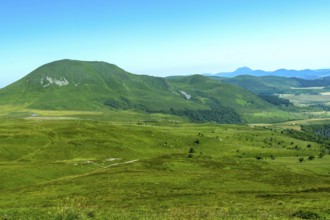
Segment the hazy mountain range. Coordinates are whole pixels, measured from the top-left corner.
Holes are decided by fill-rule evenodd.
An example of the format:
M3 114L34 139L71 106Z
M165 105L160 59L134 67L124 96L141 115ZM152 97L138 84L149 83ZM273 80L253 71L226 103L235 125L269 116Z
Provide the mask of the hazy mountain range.
M308 69L302 70L295 70L279 69L275 71L254 70L251 69L247 67L242 67L240 68L239 68L233 72L222 72L215 74L202 74L205 75L209 76L228 77L233 77L241 75L262 76L272 76L289 77L293 77L305 79L315 79L330 76L330 69L326 69L312 70Z

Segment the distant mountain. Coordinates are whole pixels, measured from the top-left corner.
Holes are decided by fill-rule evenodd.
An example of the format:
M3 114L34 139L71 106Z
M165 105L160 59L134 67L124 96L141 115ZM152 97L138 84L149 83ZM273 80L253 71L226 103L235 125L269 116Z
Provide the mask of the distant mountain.
M279 69L275 71L273 71L253 70L247 67L242 67L240 68L239 68L233 72L224 72L211 75L212 74L207 74L208 76L227 77L233 77L241 75L262 76L271 76L290 77L294 77L304 79L316 79L318 78L330 76L330 69L310 70L311 69L301 70L295 70Z
M0 90L0 105L16 105L31 109L60 110L82 110L129 109L151 113L162 113L186 116L195 121L215 121L225 123L235 123L248 120L250 114L262 111L279 111L276 106L269 104L252 93L240 87L224 83L204 76L198 75L183 77L164 78L132 74L114 65L103 62L93 62L69 60L60 60L42 66L16 82Z

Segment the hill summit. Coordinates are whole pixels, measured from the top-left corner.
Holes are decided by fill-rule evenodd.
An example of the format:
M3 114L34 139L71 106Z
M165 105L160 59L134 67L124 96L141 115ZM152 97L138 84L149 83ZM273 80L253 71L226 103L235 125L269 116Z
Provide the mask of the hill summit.
M145 76L140 76L129 73L115 65L103 62L78 61L74 60L60 60L41 66L20 80L1 90L0 95L1 99L0 103L22 104L29 108L46 109L91 110L105 108L105 103L109 103L115 107L122 108L126 108L129 101L140 103L152 102L155 106L162 103L159 101L150 99L152 96L163 95L164 91L168 95L172 95L168 89L168 85L164 78Z

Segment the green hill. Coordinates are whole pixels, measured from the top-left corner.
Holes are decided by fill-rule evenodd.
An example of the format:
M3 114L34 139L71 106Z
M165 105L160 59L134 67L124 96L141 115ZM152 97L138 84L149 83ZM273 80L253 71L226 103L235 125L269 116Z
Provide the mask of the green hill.
M61 60L40 67L20 80L0 91L0 104L22 104L29 108L55 110L90 110L103 109L108 107L124 109L131 108L137 109L144 108L155 110L175 106L190 107L190 103L182 103L183 98L172 93L166 80L158 77L142 76L131 74L114 65L102 62L90 62L66 60Z
M292 78L281 77L275 76L263 76L261 77L245 75L241 75L233 78L224 78L218 79L223 82L233 84L239 86L255 93L256 94L265 94L284 93L289 90L293 87L298 87L301 85L300 84L296 79Z
M264 110L273 108L273 106L267 104L260 99L252 93L242 88L237 86L224 83L220 83L215 80L207 78L198 74L193 76L184 77L177 79L169 79L174 88L178 90L183 90L191 94L192 98L195 102L202 103L209 106L215 108L223 106L231 107L232 108L239 112L253 112L257 110Z
M21 106L28 109L54 110L105 111L113 109L125 110L129 109L146 113L162 113L188 117L193 121L214 121L224 123L236 123L259 120L250 116L262 111L275 113L277 116L272 115L271 121L287 119L286 115L275 106L264 101L252 93L240 87L228 84L200 75L166 78L132 74L114 65L103 62L94 62L67 60L60 60L42 66L16 82L0 90L0 105L10 105Z

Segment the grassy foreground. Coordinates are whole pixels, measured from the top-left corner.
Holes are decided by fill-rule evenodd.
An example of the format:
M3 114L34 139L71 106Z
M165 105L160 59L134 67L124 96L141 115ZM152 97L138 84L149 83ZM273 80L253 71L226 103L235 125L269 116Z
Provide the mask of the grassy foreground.
M328 154L319 159L320 144L295 139L282 133L280 128L273 129L266 127L229 125L174 123L113 123L105 121L79 120L74 118L69 120L42 120L8 119L0 121L0 219L231 219L330 219L330 213L330 180L329 176L330 158ZM304 158L301 163L298 158Z

